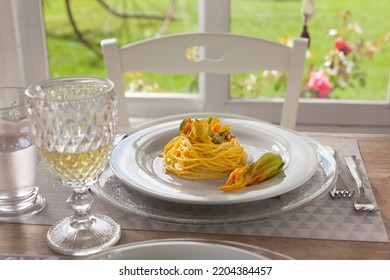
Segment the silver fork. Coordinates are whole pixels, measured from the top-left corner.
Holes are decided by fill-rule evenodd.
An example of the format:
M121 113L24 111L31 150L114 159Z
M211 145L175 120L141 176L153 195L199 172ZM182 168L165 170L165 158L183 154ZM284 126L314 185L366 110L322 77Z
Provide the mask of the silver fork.
M334 198L351 198L354 192L354 191L349 189L349 188L346 184L339 171L338 170L338 175L336 183L334 187L330 192L330 195ZM334 149L334 148L330 146L326 146L326 149L331 153L334 158L337 163L338 161L338 154Z
M359 195L355 202L354 201L354 206L355 210L360 211L377 211L379 210L375 204L369 199L367 198L365 194L364 183L362 179L361 171L358 166L357 162L356 155L347 155L346 157L345 155L345 160L350 171L358 187L358 191Z

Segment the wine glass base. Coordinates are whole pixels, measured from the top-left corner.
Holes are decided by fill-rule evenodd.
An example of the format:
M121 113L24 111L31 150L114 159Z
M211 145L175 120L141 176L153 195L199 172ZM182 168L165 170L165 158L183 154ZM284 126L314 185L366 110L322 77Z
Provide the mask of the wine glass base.
M83 229L74 228L70 224L72 217L65 218L53 225L49 230L47 234L47 241L50 248L55 252L66 255L79 256L84 256L99 252L103 249L113 246L119 241L121 234L120 225L115 222L114 220L107 216L98 214L92 216L94 223L89 228Z
M0 208L0 222L7 222L18 221L26 219L39 212L46 206L46 202L45 198L38 194L31 200L26 202L24 201L16 203L18 204L13 204L9 202L6 203L0 202L1 207Z

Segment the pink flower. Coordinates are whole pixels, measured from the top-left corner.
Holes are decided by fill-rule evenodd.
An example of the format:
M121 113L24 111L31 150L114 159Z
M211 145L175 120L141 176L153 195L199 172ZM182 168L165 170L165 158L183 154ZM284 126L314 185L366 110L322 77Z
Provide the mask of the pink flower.
M352 50L352 49L345 41L338 39L339 40L335 40L334 45L337 50L339 50L339 51L344 53L344 55L348 55Z
M306 86L310 89L311 88L316 90L318 94L318 97L330 97L331 85L328 78L324 73L320 72L311 71L310 74L309 80Z

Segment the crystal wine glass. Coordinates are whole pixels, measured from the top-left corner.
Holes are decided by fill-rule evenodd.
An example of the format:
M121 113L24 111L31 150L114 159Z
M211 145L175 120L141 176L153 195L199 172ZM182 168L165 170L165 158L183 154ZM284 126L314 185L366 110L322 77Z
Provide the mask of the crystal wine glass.
M113 83L106 79L95 77L82 77L65 77L51 79L36 83L28 87L25 92L28 115L32 136L41 156L58 179L66 186L71 187L73 191L67 202L71 204L74 210L74 215L63 219L53 225L47 233L47 240L50 248L59 253L67 255L82 256L91 254L113 245L120 239L120 226L110 217L99 214L91 215L90 210L93 199L88 187L95 183L106 165L113 143L117 118L116 101Z

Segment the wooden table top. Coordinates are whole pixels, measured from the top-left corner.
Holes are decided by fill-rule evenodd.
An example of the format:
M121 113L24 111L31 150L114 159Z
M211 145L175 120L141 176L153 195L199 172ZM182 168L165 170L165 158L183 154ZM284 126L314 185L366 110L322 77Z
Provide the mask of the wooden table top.
M255 245L282 253L296 259L390 259L390 243L378 242L345 241L337 240L322 240L302 238L288 238L213 234L131 230L122 230L122 237L117 245L152 239L171 238L204 238L216 240L230 240ZM310 136L331 136L350 139L357 139L360 150L377 203L381 211L382 218L388 235L390 237L390 135L335 134L328 134L306 133ZM0 223L0 255L11 255L38 256L58 256L55 252L51 251L46 242L46 236L49 226L11 223Z

